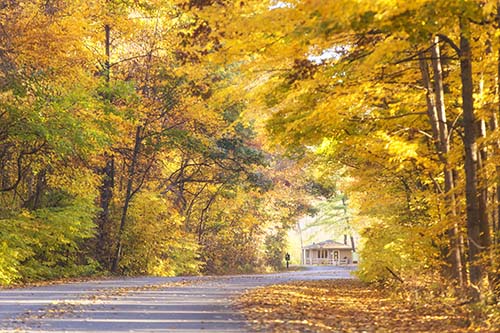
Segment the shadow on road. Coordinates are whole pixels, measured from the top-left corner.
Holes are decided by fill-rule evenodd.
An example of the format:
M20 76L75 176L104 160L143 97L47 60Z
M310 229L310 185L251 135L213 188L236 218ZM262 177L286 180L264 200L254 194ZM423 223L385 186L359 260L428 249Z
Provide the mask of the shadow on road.
M212 277L162 278L142 278L108 281L100 281L18 289L0 290L0 332L11 332L16 329L22 332L193 332L199 331L210 332L244 332L248 330L245 320L233 307L231 300L248 289L296 280L314 280L348 278L355 267L336 267L320 266L309 268L305 270L263 275L244 275Z

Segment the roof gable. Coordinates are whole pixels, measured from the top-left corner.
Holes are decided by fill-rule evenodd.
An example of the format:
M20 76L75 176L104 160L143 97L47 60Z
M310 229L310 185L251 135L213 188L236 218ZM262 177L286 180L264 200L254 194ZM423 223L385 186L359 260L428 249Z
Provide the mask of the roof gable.
M352 247L348 245L338 242L331 240L327 240L322 242L312 244L307 246L304 246L303 249L351 249L352 251Z

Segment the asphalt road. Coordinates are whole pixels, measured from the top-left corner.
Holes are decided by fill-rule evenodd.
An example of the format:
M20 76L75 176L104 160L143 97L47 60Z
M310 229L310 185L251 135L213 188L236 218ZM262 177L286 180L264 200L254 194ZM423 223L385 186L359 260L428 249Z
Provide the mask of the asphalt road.
M295 280L311 280L349 278L354 267L316 267L307 270L263 275L244 275L209 277L186 277L168 278L148 277L52 285L41 287L10 289L0 289L0 332L201 332L247 332L251 331L241 314L232 305L233 299L248 289Z

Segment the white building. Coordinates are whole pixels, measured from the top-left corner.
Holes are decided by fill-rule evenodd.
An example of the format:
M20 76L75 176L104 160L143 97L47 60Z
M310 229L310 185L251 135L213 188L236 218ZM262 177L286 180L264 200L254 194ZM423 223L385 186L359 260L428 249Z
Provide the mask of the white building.
M302 247L302 265L334 265L353 264L353 248L351 246L330 240L328 240L321 242Z

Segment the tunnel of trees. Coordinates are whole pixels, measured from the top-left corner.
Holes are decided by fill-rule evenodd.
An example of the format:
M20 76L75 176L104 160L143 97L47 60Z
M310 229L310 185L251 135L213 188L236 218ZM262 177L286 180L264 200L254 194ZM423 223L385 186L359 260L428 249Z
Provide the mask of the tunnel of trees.
M491 0L337 1L115 0L10 0L0 3L0 283L90 275L99 272L164 275L242 272L281 267L286 249L286 235L300 217L315 211L314 200L335 202L348 197L349 226L363 237L358 275L366 281L442 281L476 299L499 293L500 208L500 101L500 3Z

